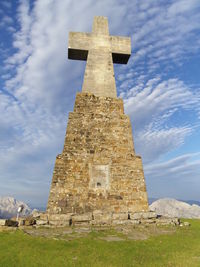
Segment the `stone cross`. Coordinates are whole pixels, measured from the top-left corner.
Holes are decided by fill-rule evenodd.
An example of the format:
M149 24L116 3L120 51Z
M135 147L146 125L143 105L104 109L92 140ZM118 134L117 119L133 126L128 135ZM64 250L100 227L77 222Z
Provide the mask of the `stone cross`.
M131 54L131 41L130 37L109 36L108 22L107 18L101 16L94 18L92 33L72 32L69 33L68 56L69 59L80 60L87 60L82 90L84 92L88 92L93 94L97 96L110 97L116 98L117 97L114 73L113 63L126 64Z

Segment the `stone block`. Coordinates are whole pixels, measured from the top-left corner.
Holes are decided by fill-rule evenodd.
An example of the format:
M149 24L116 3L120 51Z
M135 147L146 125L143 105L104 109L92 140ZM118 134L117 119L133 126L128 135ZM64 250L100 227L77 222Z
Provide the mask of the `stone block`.
M112 225L126 225L128 220L125 220L116 219L112 220Z
M24 221L24 225L27 226L31 226L36 224L36 222L35 218L29 217L31 218L26 218Z
M140 220L142 217L142 213L140 212L135 212L137 213L130 214L131 221L132 219L135 220Z
M73 213L70 213L66 214L48 214L48 220L53 221L53 220L57 221L61 220L59 221L64 221L69 222L69 221L71 218L72 217Z
M93 220L90 222L93 224L104 225L108 224L109 226L112 222L112 214L110 213L96 213L94 214L93 215Z
M41 212L40 212L37 210L33 210L31 215L32 215L33 218L40 218Z
M19 218L18 221L19 225L18 223L18 226L24 226L25 224L25 219L23 218Z
M143 218L146 219L150 219L157 218L157 214L155 212L151 211L147 212L144 212L143 214Z
M146 219L150 219L158 217L157 216L155 212L149 211L147 212L141 212L141 218Z
M46 225L48 224L48 220L44 220L38 219L40 220L36 220L36 225L41 225L39 226Z
M77 214L73 216L72 217L72 221L77 222L91 221L92 219L92 213L87 213L85 214L78 214L80 215Z
M155 212L149 211L143 211L141 212L136 212L132 214L130 214L130 218L133 219L150 219L157 218L157 216Z
M69 221L54 220L49 220L49 224L50 226L59 227L69 226Z
M113 213L112 218L114 220L128 220L128 213Z
M127 224L134 225L136 225L141 224L141 220L128 220Z
M157 219L156 222L157 225L180 225L180 220L177 218L173 218L161 217Z
M78 227L85 226L89 226L91 221L74 221L73 224L75 226L80 226Z
M101 219L103 215L103 211L98 210L94 210L92 214L92 218L93 220L97 220Z
M48 215L45 213L40 213L40 218L39 216L40 220L48 221Z
M6 224L6 219L0 219L0 226L5 226Z
M16 221L10 220L12 219L7 219L5 223L5 226L13 227L17 227L18 226L18 222Z
M144 224L152 224L156 222L156 219L152 219L146 218L148 219L141 219L141 223Z

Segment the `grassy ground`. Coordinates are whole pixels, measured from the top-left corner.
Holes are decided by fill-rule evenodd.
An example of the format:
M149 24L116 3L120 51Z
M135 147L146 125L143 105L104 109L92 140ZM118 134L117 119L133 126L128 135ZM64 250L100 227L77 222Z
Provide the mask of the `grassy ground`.
M58 232L56 239L30 235L20 230L5 232L0 232L0 267L43 266L53 267L60 266L95 266L107 267L116 266L122 267L125 266L136 266L149 267L153 266L190 267L200 266L200 220L190 220L192 226L188 227L179 227L175 230L171 228L165 228L161 235L151 233L149 238L144 240L135 240L129 239L129 234L127 236L114 230L97 231L93 231L89 233L85 233L82 236L75 233L66 233L66 240L60 240ZM73 236L74 234L75 238L68 238Z

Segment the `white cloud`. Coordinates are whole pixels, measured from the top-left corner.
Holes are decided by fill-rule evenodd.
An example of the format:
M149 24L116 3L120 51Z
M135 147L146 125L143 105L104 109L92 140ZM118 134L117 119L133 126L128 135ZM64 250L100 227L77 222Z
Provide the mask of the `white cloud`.
M6 15L3 15L3 16L0 22L0 27L7 27L7 28L12 26L9 25L13 24L13 19L10 17Z
M200 48L198 37L200 26L199 14L200 10L200 5L199 1L175 1L175 3L167 3L160 5L154 1L148 1L149 5L148 9L145 10L142 17L138 16L142 14L136 8L129 16L129 32L132 36L133 50L133 55L128 65L128 66L141 74L145 68L145 73L151 75L152 72L158 71L161 67L164 74L169 71L169 66L173 64L180 64L184 59L188 59L192 54L194 55ZM152 16L150 15L151 11L156 13ZM141 5L143 6L143 1L141 1ZM176 10L177 12L172 12L172 10ZM123 68L118 71L122 72ZM138 11L138 15L134 13ZM130 7L130 13L132 10Z
M200 101L200 94L194 94L191 89L186 86L183 82L177 79L162 80L158 77L151 79L146 82L141 82L139 77L140 82L137 86L132 88L126 92L121 93L124 99L125 107L126 112L132 117L136 129L139 130L144 127L150 123L155 119L156 120L161 117L163 120L163 115L171 111L171 115L176 112L177 108L182 109L198 110Z
M192 153L188 154L184 154L173 158L172 159L153 164L146 164L144 170L145 168L145 173L148 186L147 187L153 196L158 197L174 197L187 200L192 199L199 199L199 185L200 163L200 153ZM151 182L148 180L151 176Z
M189 135L190 135L192 131L192 127L173 127L169 129L165 129L155 130L152 128L149 130L140 131L135 137L135 140L137 144L136 147L136 151L143 156L143 159L144 163L155 161L165 154L174 150L184 143L185 138Z
M31 110L31 107L13 100L11 97L0 94L1 103L0 104L0 114L4 114L0 119L1 130L0 133L0 156L1 160L0 169L2 186L1 187L1 193L5 190L3 185L9 185L10 190L16 193L18 197L26 197L26 201L30 201L27 196L27 192L33 191L29 196L29 198L35 190L35 198L33 195L31 200L37 202L38 195L40 195L40 202L45 206L44 194L47 200L47 194L53 169L53 165L55 160L56 154L60 153L62 148L67 118L58 115L54 116L49 114L43 109ZM34 186L29 185L27 183L38 183ZM42 184L39 187L38 184Z
M169 8L168 11L169 16L171 16L187 13L193 11L195 9L200 7L200 4L198 0L189 0L191 1L184 0L180 0L178 1L177 1L173 3L172 4Z
M136 150L137 153L142 155L144 162L154 161L163 155L179 147L184 144L185 138L192 134L196 130L191 121L185 118L185 113L190 114L190 113L197 118L200 105L200 94L196 94L181 81L177 79L161 80L160 76L143 82L144 76L139 76L138 81L139 79L138 85L125 92L124 90L121 95L124 99L125 109L126 113L130 115L133 127ZM172 124L171 121L175 117L179 117L178 124Z
M0 2L1 6L2 6L8 10L12 7L12 1L5 1L3 0Z
M6 24L12 24L13 23L13 19L10 17L6 15L2 18L2 20L1 21Z
M160 173L162 172L162 179L168 179L171 175L173 172L179 179L183 174L188 173L196 173L198 169L200 172L200 153L198 152L199 153L195 153L185 154L181 155L166 161L147 165L146 169L146 173L149 175L153 175L155 177L161 177ZM188 175L188 179L192 178ZM197 169L193 167L196 165ZM174 179L174 174L173 177Z

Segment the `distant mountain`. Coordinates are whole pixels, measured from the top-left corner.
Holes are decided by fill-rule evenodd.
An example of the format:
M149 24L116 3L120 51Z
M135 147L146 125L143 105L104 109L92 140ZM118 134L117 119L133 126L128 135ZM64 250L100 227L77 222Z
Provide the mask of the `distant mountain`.
M157 198L152 198L148 197L148 201L149 205L150 205L157 200L159 199Z
M159 215L163 215L169 217L189 218L199 218L200 220L200 206L195 204L193 204L191 205L185 202L176 200L177 199L166 198L162 198L164 199L159 199L155 201L149 206L150 210L154 211Z
M179 200L185 202L191 205L195 204L199 206L200 206L200 201L190 200Z
M46 211L46 207L44 206L39 206L35 205L27 204L33 211L35 209L42 212Z
M23 211L22 211L21 215L25 216L30 214L32 210L30 209L28 205L21 201L19 201L15 199L12 197L0 197L0 218L7 219L8 219L17 215L17 211L20 205L23 205L24 207Z
M189 200L177 199L178 201L185 202L191 205L195 204L199 206L200 206L200 201L193 200ZM150 205L154 202L160 198L150 198L149 196L148 201L149 205Z

